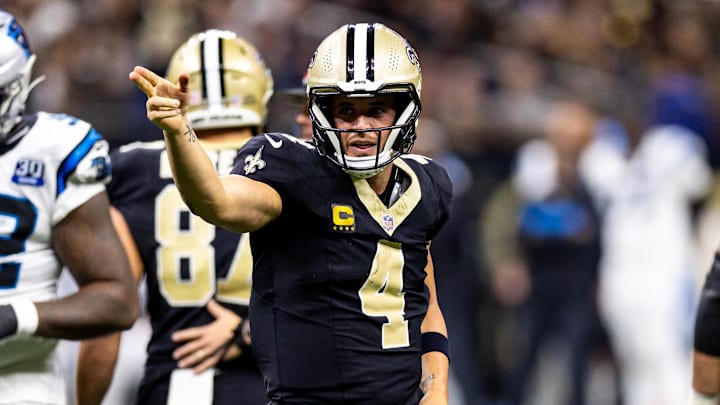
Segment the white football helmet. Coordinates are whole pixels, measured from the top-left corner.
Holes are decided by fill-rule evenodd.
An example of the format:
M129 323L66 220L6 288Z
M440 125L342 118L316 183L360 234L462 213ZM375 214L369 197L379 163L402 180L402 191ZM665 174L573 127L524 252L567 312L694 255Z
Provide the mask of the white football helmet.
M241 127L254 127L257 133L262 132L267 120L268 103L273 91L273 79L260 54L249 42L230 31L212 29L193 35L174 52L168 67L166 77L171 81L175 82L181 72L189 72L189 104L186 111L188 119L192 127L199 130L206 129Z
M14 126L20 121L25 109L28 96L33 87L43 80L42 76L31 82L32 67L35 61L35 55L31 52L25 32L12 15L0 9L0 144L8 142L8 138Z
M414 49L401 35L381 23L359 23L344 25L325 38L314 53L309 65L307 89L309 114L313 125L313 137L319 152L338 164L353 177L366 178L375 175L400 155L411 151L416 136L415 131L421 107L420 96L422 79L419 59ZM385 130L390 130L385 147L381 150L379 141L376 156L350 157L345 154L341 145L340 136L342 132L359 132L338 129L334 125L331 110L331 96L372 97L379 94L399 94L396 120L393 126L368 130L380 134Z

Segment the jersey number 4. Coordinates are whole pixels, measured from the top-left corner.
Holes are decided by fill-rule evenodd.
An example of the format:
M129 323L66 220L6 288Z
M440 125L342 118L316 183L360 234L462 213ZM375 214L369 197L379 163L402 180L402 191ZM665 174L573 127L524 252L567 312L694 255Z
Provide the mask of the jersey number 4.
M388 321L382 325L382 345L384 349L404 347L409 346L409 340L408 321L404 319L405 300L404 300L402 272L404 265L404 257L399 243L381 240L378 243L370 274L368 278L358 292L360 298L363 313L369 316L378 317L385 317Z

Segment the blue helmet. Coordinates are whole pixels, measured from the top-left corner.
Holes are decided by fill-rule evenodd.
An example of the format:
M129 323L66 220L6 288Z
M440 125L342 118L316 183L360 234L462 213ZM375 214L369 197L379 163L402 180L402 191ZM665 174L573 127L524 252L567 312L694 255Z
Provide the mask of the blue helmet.
M36 56L31 52L25 32L12 15L0 9L0 144L6 142L11 130L20 120L26 105L26 101L30 91L42 78L37 79L31 83L31 72Z

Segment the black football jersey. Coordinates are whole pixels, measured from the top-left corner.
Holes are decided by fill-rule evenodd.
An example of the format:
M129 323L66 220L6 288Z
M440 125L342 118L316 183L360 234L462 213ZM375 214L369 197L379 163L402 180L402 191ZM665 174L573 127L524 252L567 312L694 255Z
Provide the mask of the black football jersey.
M267 134L253 138L241 151L232 172L271 185L282 197L282 211L279 217L250 236L254 261L253 282L250 312L254 354L264 375L270 398L279 403L326 404L330 403L393 404L416 403L421 373L421 323L428 307L428 291L424 282L429 242L445 222L449 214L451 187L446 171L429 159L416 155L405 155L394 163L411 180L408 188L390 208L385 205L365 180L355 180L328 159L318 154L312 146L282 134Z
M173 181L164 143L160 141L128 144L111 153L113 177L108 189L112 205L121 211L129 225L143 262L147 286L147 307L152 327L152 335L148 345L148 353L146 377L155 380L167 378L176 365L171 353L179 346L171 340L172 333L178 330L206 324L214 319L204 307L211 297L245 317L250 296L252 261L247 234L238 234L211 225L191 213L184 203ZM231 145L215 148L205 146L219 173L227 174L232 167L240 145ZM219 368L257 369L253 358L220 364Z

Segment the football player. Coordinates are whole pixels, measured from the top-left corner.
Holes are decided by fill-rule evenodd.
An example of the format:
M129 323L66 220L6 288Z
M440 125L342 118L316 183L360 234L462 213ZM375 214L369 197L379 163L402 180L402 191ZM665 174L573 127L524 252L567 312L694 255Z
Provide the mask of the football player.
M139 314L139 299L127 259L111 221L105 183L111 178L108 144L90 124L72 116L42 112L26 113L26 101L30 92L43 78L30 79L36 57L32 52L25 32L12 15L0 9L0 173L4 173L0 179L0 404L65 404L65 395L62 368L56 348L58 339L76 339L92 337L129 328ZM79 284L78 292L58 300L55 287L64 264Z
M179 398L194 404L266 404L265 386L249 347L247 308L250 299L252 260L247 234L235 233L212 225L193 215L183 201L173 181L168 153L163 141L130 143L113 152L113 178L108 188L118 231L123 239L138 280L144 272L147 290L147 308L152 328L144 374L139 388L137 404L171 404ZM167 77L174 80L182 73L187 75L188 102L185 107L188 118L212 163L213 170L221 174L229 174L241 146L264 129L268 112L267 106L273 91L273 81L270 71L254 46L233 32L212 29L193 35L175 51L168 66ZM117 350L117 338L109 342L86 342L81 349L77 388L80 396L88 399L84 404L98 403L104 391L82 381L90 381L98 372L97 360L101 358L106 369L112 367ZM109 346L112 354L109 359L105 354Z
M720 392L720 248L716 253L711 269L707 275L703 286L695 322L693 357L692 387L689 405L717 405Z
M147 95L147 118L163 129L174 179L184 200L194 212L214 224L238 232L249 232L254 262L252 292L249 311L253 348L272 404L447 404L449 348L445 323L437 301L429 243L450 215L451 184L446 171L427 157L409 154L415 139L415 129L420 111L421 70L416 52L401 35L381 23L360 23L341 26L322 41L310 62L308 74L309 114L314 124L314 146L291 135L273 133L254 137L242 149L231 175L217 176L212 160L198 141L190 115L184 113L192 97L188 84L192 78L182 73L175 84L138 65L128 77Z

